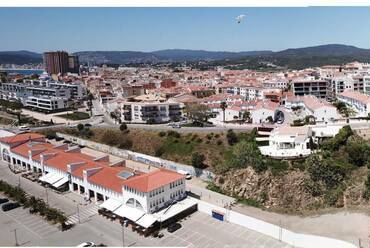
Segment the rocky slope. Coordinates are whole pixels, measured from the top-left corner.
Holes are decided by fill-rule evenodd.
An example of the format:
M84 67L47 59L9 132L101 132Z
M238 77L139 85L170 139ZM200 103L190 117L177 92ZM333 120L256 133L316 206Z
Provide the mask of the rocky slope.
M238 198L251 199L259 203L264 208L279 212L294 213L299 213L306 210L314 210L329 207L327 200L324 195L317 196L313 196L306 184L311 181L306 171L294 170L288 170L285 174L277 176L272 175L271 171L266 171L260 174L255 172L252 168L248 167L249 168L229 172L224 175L220 175L216 177L215 184L222 189L222 191ZM366 173L366 168L362 168L354 173L352 180L345 183L345 190L339 195L331 206L337 208L364 204L365 202L362 196L364 186L363 184Z

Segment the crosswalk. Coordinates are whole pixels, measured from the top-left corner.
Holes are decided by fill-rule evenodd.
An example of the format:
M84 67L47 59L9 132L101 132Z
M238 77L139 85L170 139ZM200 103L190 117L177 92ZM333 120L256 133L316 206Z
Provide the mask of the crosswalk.
M98 206L94 204L91 204L90 206L83 208L79 208L79 211L69 217L67 222L65 223L71 225L85 222L86 221L91 217L97 214L98 210Z

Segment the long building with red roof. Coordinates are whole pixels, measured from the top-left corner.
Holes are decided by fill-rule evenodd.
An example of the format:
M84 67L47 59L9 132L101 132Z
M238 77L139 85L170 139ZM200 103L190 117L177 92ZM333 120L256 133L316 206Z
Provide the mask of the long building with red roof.
M14 169L18 169L39 174L39 181L53 188L69 190L81 195L85 198L103 202L102 206L112 211L118 210L116 214L135 222L135 213L142 213L142 216L154 213L170 206L186 197L185 186L185 175L163 168L156 168L149 171L140 171L135 167L131 167L128 160L124 160L113 163L109 161L108 155L98 158L82 153L79 146L70 146L66 144L54 145L48 142L43 135L35 133L23 133L8 137L0 138L1 158ZM112 208L115 204L121 206L120 210ZM149 220L154 220L150 217L145 217Z

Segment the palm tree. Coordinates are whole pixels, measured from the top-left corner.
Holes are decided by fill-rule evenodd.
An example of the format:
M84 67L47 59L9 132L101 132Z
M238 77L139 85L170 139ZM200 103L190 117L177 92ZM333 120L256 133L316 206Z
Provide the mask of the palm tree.
M222 108L223 114L223 122L225 122L225 111L227 107L227 103L224 101L222 101L220 105L221 110Z

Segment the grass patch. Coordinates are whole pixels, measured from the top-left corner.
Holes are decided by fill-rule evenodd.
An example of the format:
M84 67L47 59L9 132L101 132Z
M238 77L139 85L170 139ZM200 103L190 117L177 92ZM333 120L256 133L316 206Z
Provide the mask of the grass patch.
M91 118L89 114L84 112L80 112L76 111L76 112L66 114L58 115L56 116L63 118L71 120L83 120Z

